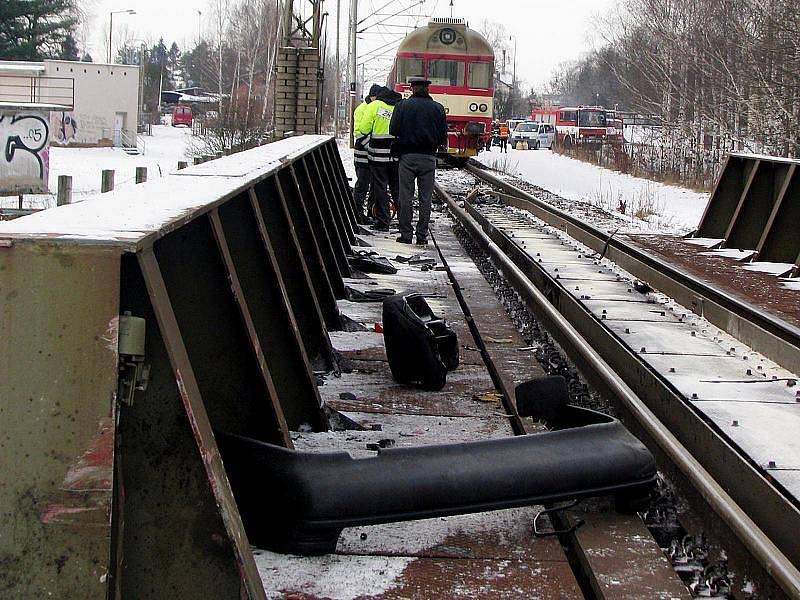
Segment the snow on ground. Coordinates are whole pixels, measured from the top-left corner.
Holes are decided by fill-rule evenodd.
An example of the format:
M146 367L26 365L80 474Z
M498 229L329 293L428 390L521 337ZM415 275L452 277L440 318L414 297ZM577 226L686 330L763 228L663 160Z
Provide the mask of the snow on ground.
M660 183L607 169L545 150L521 150L509 149L508 154L501 154L498 147L493 147L491 153L482 152L477 159L488 166L506 166L505 170L535 185L570 200L587 202L616 213L621 201L626 202L626 215L639 214L641 218L635 220L636 229L669 233L684 233L697 227L709 198L709 194L696 192L685 188Z
M148 181L158 178L176 169L178 161L187 159L185 155L187 143L192 137L190 128L155 125L152 128L153 136L141 136L146 145L145 155L128 155L120 148L85 148L52 146L50 149L49 194L33 195L24 195L23 204L24 208L49 208L55 206L58 176L63 175L72 175L73 202L78 202L87 197L100 191L101 173L104 169L115 169L115 189L134 184L135 168L146 166ZM15 196L0 197L0 207L18 207L18 198Z
M353 151L349 145L349 140L345 138L338 138L336 141L341 159L344 166L347 177L351 179L351 185L355 185L355 169L353 159Z

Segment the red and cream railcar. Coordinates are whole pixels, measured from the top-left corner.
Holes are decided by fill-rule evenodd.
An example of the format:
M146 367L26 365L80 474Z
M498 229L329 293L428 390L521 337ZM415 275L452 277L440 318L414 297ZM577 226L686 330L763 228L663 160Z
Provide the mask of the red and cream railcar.
M388 84L406 97L410 95L410 86L406 83L410 77L419 76L425 77L431 81L430 92L434 99L444 105L447 114L448 134L448 155L460 157L475 156L483 148L490 134L493 111L494 54L491 46L481 34L468 28L464 19L448 18L431 19L428 25L414 30L400 43Z

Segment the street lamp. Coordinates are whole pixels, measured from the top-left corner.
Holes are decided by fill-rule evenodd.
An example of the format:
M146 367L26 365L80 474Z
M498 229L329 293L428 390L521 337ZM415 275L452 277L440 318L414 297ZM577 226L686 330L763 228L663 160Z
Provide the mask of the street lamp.
M113 21L113 14L136 14L136 11L132 9L123 10L115 11L110 12L110 26L109 31L108 54L108 63L112 65L112 43Z
M509 36L509 40L513 39L514 45L513 68L512 82L512 86L510 100L510 110L511 118L515 118L516 116L514 112L514 103L517 83L516 80L516 63L517 43L516 36Z
M199 10L197 10L198 18L198 30L197 43L199 46L201 35L201 20L202 12Z

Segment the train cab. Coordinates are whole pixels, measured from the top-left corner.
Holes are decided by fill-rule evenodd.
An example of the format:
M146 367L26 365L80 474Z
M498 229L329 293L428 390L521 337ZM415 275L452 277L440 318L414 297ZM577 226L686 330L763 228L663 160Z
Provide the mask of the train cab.
M490 134L493 108L494 55L490 44L481 34L469 28L463 19L451 18L437 18L431 20L427 26L419 28L409 34L400 44L389 80L388 85L408 98L411 92L408 83L409 77L425 77L431 81L430 90L432 97L443 105L447 114L448 134L447 154L459 157L475 156L484 146Z

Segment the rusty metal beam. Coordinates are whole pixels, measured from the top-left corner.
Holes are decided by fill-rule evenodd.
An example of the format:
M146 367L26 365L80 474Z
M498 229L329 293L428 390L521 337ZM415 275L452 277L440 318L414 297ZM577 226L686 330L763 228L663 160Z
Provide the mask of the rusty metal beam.
M265 594L225 472L211 426L178 324L156 257L150 249L138 254L138 260L173 371L184 407L191 426L210 486L216 500L227 534L226 542L232 549L240 576L242 593L251 599L266 599Z
M277 178L271 177L258 183L255 188L258 209L257 220L262 236L268 239L280 271L293 310L300 330L305 350L310 362L315 369L330 370L335 364L332 350L320 304L310 277L304 256L304 250L300 245L290 216L281 197L281 192Z
M238 307L246 331L253 357L257 365L267 392L267 400L271 406L273 422L272 427L278 431L281 443L284 447L292 448L292 443L283 408L279 400L277 391L275 387L253 319L230 251L217 207L208 213L217 246L224 264L234 301ZM288 408L302 407L303 403L297 402L291 404Z
M332 330L341 329L341 317L335 300L345 296L344 283L335 264L331 265L333 272L329 271L322 249L323 239L318 240L311 223L310 217L300 197L296 182L289 172L283 172L276 177L277 198L281 203L284 210L293 224L298 243L304 250L304 256L310 277L320 304L320 308L328 328Z
M752 165L735 156L726 156L718 178L698 227L697 236L720 239L724 237L740 199L743 188L748 178Z
M347 214L345 204L342 200L339 189L336 186L331 176L329 167L322 153L311 153L310 158L316 169L319 176L319 184L327 203L331 206L331 210L340 233L341 238L347 242L345 248L349 253L350 249L355 243L355 236Z
M331 240L335 257L339 266L339 270L343 277L349 275L350 269L346 256L351 253L349 243L342 233L330 205L326 200L324 192L321 188L316 169L313 165L309 166L308 161L304 158L297 161L295 170L302 193L306 202L316 204L319 208L320 214Z
M321 147L321 155L326 162L330 169L330 175L338 191L340 200L347 213L348 219L351 227L354 232L358 230L358 225L356 217L356 208L352 192L347 182L347 178L335 143L333 140Z
M797 224L800 220L800 171L795 164L791 164L780 188L776 202L757 249L759 253L759 260L774 262L795 263L800 253L800 239L797 234Z
M312 171L318 175L312 179L312 188L316 190L317 198L318 203L321 199L324 206L328 207L334 224L338 230L341 241L346 254L351 254L351 245L354 241L354 237L351 241L352 232L349 231L349 223L346 223L341 211L339 199L335 197L334 192L331 188L328 181L327 172L318 153L310 153L304 157L307 167L314 170Z
M336 242L333 232L329 231L322 213L321 207L314 201L310 189L302 186L299 171L292 166L288 169L291 181L288 185L285 178L279 178L283 183L283 189L287 199L290 204L294 201L301 203L307 212L314 236L319 242L320 249L329 278L333 286L337 298L344 298L344 284L338 289L338 281L345 277L349 277L351 273L349 263L341 245Z

